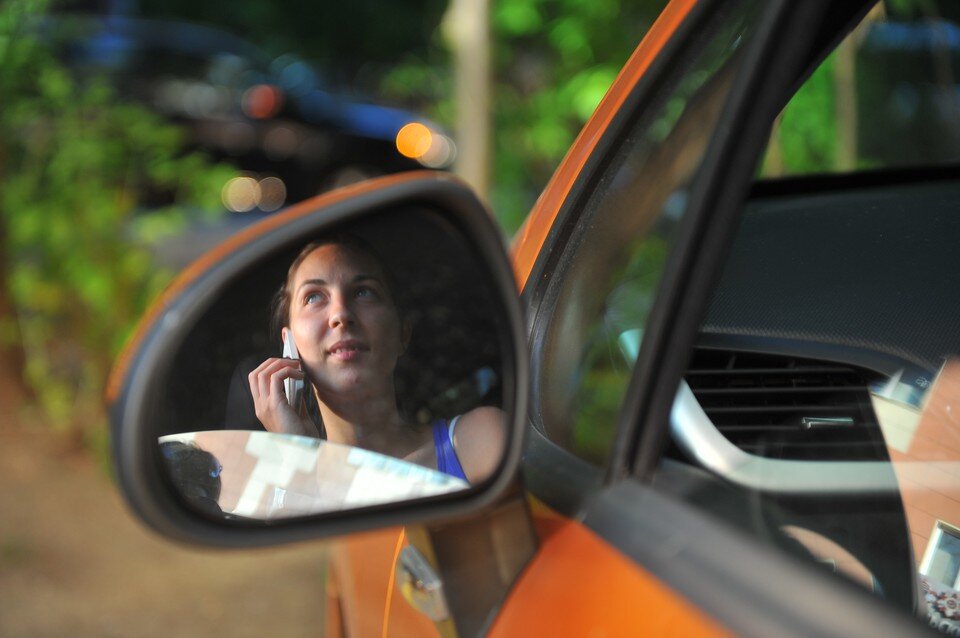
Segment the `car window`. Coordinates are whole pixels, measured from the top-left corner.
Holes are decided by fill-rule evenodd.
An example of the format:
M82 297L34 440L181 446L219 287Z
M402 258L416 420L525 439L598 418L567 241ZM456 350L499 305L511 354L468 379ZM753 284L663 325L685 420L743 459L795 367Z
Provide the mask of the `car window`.
M878 3L852 33L816 69L778 117L761 169L763 177L844 172L867 169L898 168L949 164L960 161L960 111L957 107L957 72L960 67L960 28L955 20L957 9L944 2L907 1Z
M769 544L863 586L886 603L952 635L960 633L960 291L960 261L954 257L960 222L957 218L960 104L955 87L960 65L960 30L946 3L879 3L806 80L785 108L772 132L759 175L779 178L758 180L744 211L737 236L703 324L670 421L675 444L660 468L656 483Z
M655 298L665 261L686 206L688 188L698 169L733 78L742 61L741 52L755 29L763 2L726 3L708 20L703 20L689 48L673 59L649 105L626 127L589 194L570 218L576 217L576 227L553 269L553 289L547 290L536 321L545 323L537 382L539 424L550 439L588 461L601 465L609 454L617 416L639 348L646 319Z

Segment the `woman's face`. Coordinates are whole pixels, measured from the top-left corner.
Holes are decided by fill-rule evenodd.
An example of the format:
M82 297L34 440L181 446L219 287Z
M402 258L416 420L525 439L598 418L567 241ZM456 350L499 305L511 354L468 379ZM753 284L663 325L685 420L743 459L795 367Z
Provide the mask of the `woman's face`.
M394 369L409 337L401 323L397 308L386 285L382 269L374 258L362 251L341 244L326 244L312 251L296 269L290 288L290 306L289 329L293 334L305 370L317 389L321 401L328 397L368 399L384 395L392 401Z

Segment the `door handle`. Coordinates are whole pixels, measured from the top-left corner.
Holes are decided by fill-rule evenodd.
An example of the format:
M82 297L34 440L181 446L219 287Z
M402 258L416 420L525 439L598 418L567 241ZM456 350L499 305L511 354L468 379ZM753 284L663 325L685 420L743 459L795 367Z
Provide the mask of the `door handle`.
M396 575L397 583L404 597L409 604L435 622L446 620L449 616L449 611L444 594L442 580L421 552L412 546L408 545L400 553Z

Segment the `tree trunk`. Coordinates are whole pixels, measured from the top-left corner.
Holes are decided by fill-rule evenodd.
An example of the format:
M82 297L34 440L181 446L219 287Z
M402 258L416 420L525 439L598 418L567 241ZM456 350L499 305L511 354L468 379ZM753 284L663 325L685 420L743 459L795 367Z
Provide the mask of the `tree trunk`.
M853 37L848 37L838 46L835 56L835 77L837 137L837 146L836 169L842 172L855 171L857 160L857 101L855 79L855 60L857 45Z
M443 30L454 57L457 160L455 164L455 171L485 199L489 188L490 147L490 94L491 90L490 53L489 0L452 0L444 21Z

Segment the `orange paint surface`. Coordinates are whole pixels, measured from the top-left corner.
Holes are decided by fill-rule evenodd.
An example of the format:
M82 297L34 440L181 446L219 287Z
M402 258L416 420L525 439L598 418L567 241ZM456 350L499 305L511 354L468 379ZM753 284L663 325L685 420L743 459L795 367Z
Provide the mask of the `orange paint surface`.
M584 127L536 203L527 219L516 235L511 250L518 289L522 291L556 216L587 160L593 152L599 140L631 91L695 4L695 0L675 0L668 4L620 72L591 118Z
M539 531L548 533L541 540L539 551L524 571L505 603L489 633L490 638L518 636L581 636L598 638L620 636L727 636L731 635L715 621L580 524L566 519L534 500L532 507Z
M389 617L387 621L388 636L439 636L434 622L408 604L391 576L391 566L394 562L401 528L391 528L360 534L354 534L335 541L331 555L332 568L334 572L339 600L342 607L342 631L328 625L326 635L362 636L377 637L382 635L387 598L390 591Z

